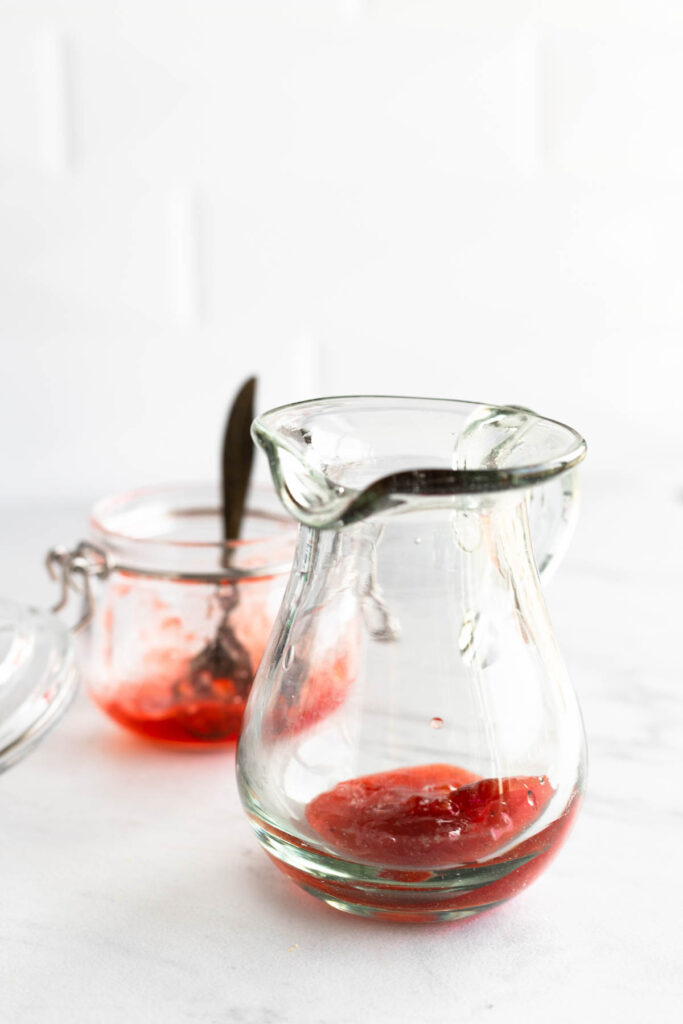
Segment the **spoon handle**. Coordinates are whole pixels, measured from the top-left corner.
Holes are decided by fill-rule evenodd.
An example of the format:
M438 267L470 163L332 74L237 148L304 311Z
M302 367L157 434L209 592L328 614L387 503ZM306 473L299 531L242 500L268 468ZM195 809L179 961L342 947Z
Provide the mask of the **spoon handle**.
M223 440L222 457L222 492L223 536L225 541L235 540L239 537L253 461L254 447L249 430L254 416L254 400L256 384L256 377L250 377L241 387L234 400L228 416Z

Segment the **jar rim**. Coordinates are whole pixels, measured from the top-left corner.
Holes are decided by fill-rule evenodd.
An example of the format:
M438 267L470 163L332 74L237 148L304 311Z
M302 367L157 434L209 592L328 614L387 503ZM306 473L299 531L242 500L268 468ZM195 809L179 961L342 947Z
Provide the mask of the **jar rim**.
M173 539L138 535L134 533L113 529L103 523L103 513L137 500L162 496L170 491L191 490L211 486L204 483L161 484L133 489L105 496L94 503L89 516L89 526L104 536L123 540L170 547L228 549L258 544L273 537L264 537L239 538L226 541L204 541ZM279 523L294 530L296 525L288 514L247 506L244 513ZM255 497L270 496L273 489L262 485L255 485L252 489L252 493ZM209 508L203 507L185 510L185 514L219 513L219 506Z
M244 520L252 526L259 522L271 524L271 532L229 540L188 537L158 533L162 527L168 529L168 524L221 518L217 484L195 482L162 484L128 490L103 497L94 504L89 515L89 530L96 544L103 548L112 569L141 575L190 580L260 577L288 572L291 564L291 551L285 558L284 549L292 546L297 525L281 508L272 488L256 484L251 489ZM143 530L130 525L146 520L152 525ZM230 551L229 565L219 556Z

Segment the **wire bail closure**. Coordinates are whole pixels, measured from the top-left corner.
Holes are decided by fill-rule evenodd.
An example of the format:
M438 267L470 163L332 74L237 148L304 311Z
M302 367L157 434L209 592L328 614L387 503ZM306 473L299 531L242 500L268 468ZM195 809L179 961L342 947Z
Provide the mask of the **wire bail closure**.
M61 545L52 547L48 552L45 563L50 578L60 583L61 591L59 599L50 610L54 613L61 611L67 604L70 590L83 596L81 616L70 629L74 634L89 625L92 620L94 612L94 602L92 588L92 577L105 579L112 569L106 552L90 542L82 541L72 551Z

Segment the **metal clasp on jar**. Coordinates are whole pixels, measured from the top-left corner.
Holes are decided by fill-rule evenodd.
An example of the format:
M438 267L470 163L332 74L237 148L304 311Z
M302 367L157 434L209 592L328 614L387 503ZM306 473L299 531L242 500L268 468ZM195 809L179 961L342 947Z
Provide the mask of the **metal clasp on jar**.
M92 621L94 610L94 601L91 582L93 577L106 578L112 569L106 552L90 542L82 541L72 551L61 545L50 548L46 558L46 567L51 579L60 583L61 591L59 599L50 611L55 613L61 611L67 604L70 591L82 595L83 599L81 616L72 627L74 634L85 627Z

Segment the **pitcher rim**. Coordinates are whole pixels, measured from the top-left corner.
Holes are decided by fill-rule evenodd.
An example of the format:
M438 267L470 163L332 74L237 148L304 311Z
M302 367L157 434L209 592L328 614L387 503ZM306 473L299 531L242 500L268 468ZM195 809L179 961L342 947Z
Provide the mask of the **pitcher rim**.
M256 416L252 424L252 436L266 454L277 491L284 506L304 524L321 527L343 525L365 518L378 508L395 506L413 498L485 494L532 487L543 483L578 466L586 455L587 445L581 434L564 422L540 414L529 408L510 404L504 405L450 398L378 394L347 394L318 397L275 406ZM309 510L292 495L279 465L278 449L287 451L301 462L300 454L284 443L278 429L269 427L267 419L289 410L311 410L334 402L348 404L360 401L426 403L514 412L525 412L539 422L561 428L567 434L568 444L564 451L539 462L501 468L474 468L456 469L425 466L391 473L374 481L358 491L335 487L337 497L324 506Z

